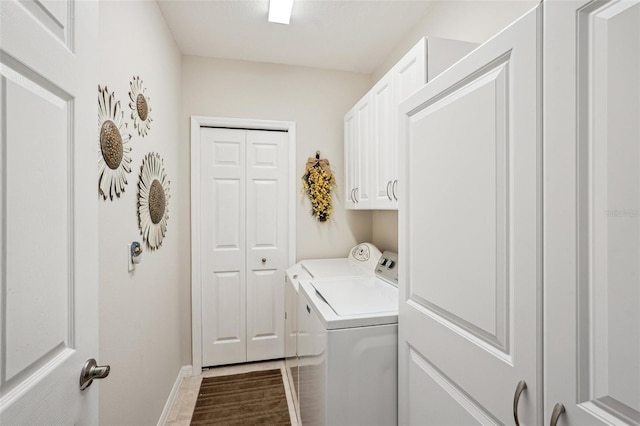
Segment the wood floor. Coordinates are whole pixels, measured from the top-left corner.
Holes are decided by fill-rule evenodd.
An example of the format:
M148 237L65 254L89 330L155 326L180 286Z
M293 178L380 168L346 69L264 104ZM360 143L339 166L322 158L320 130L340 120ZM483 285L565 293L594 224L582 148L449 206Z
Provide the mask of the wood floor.
M243 373L251 371L259 371L279 368L282 372L283 380L289 411L292 426L298 426L298 421L295 412L290 385L286 373L284 361L283 360L273 361L218 367L203 371L202 375L191 377L185 377L182 382L172 407L166 423L167 426L189 426L200 387L201 382L203 377L211 377Z

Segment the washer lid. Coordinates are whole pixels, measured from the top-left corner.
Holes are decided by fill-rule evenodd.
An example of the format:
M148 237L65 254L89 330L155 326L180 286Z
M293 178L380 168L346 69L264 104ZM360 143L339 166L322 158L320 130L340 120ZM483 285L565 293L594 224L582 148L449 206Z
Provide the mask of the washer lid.
M362 266L346 258L338 258L336 259L320 259L304 260L300 262L303 268L314 278L327 278L344 277L367 276L375 275L373 270L368 270Z
M337 315L345 316L399 311L398 310L398 289L393 286L373 277L328 282L318 281L312 282L313 286L319 295L334 311Z

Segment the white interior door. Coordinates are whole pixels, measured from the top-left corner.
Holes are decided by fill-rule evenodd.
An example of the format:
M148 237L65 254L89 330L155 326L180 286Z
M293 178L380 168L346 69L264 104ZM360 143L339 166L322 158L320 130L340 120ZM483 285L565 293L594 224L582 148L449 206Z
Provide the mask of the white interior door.
M97 151L95 57L93 53L97 43L98 6L96 2L50 1L7 1L0 2L0 115L1 119L0 178L0 223L2 287L0 293L0 415L2 424L97 424L97 388L95 384L83 391L79 387L80 371L86 360L98 355L98 264L97 241L98 204L96 159Z
M246 214L247 230L247 361L278 358L284 357L285 326L284 328L285 272L289 262L288 241L288 222L293 219L288 217L288 137L287 132L250 130L247 133L247 210Z
M218 128L200 128L200 139L201 237L202 323L202 365L207 366L284 357L284 275L289 262L289 233L288 132Z
M558 425L640 424L640 51L640 1L587 2L545 1L544 72L544 155L545 169L544 192L544 225L545 387L544 392L545 424L562 403L566 412L560 415Z
M504 424L514 423L513 408L514 392L519 381L524 380L528 386L517 406L522 424L542 424L541 392L540 219L539 103L540 82L538 57L540 10L536 8L420 90L401 104L401 169L404 173L400 190L400 251L405 256L400 271L399 347L399 420L401 424L439 425Z
M240 362L246 360L246 200L246 134L244 130L212 128L201 128L201 135L201 225L202 337L202 366Z

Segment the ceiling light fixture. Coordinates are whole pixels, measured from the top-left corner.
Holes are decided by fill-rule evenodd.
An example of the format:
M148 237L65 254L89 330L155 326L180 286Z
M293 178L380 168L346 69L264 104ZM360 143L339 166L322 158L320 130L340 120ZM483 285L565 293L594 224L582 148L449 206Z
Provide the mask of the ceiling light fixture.
M269 6L268 21L274 23L289 24L292 11L293 0L269 0Z

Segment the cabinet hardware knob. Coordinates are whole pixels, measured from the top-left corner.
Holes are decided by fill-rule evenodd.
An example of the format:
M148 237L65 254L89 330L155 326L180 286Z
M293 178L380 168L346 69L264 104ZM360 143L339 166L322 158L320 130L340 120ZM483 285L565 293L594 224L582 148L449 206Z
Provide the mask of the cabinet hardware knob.
M398 180L396 180L398 179L394 180L392 187L392 191L394 199L397 201L399 201L398 200L397 196L396 191Z
M262 263L266 263L267 259L265 258L263 258L261 259Z
M550 422L550 426L556 426L559 418L564 412L565 414L565 408L563 404L559 402L554 405L554 407L552 413Z
M389 180L386 186L386 194L390 202L391 200L392 202L392 198L390 194L390 186L392 181L390 180Z
M515 423L516 426L520 426L520 424L518 416L518 405L520 397L522 392L527 389L527 386L525 381L524 380L520 380L517 385L514 395L513 404L513 412Z

